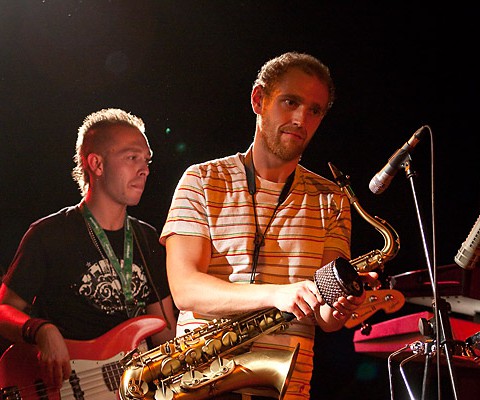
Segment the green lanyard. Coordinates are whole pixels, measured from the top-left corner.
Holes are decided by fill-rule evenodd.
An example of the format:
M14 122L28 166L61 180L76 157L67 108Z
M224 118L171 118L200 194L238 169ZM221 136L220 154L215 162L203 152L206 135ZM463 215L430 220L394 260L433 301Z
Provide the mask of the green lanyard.
M123 269L121 268L120 263L104 231L84 202L81 209L81 210L84 217L94 232L107 256L117 273L121 282L126 302L127 309L127 313L130 314L130 310L135 307L135 300L133 297L131 289L133 254L133 244L131 223L127 213L125 217L124 240L124 260Z

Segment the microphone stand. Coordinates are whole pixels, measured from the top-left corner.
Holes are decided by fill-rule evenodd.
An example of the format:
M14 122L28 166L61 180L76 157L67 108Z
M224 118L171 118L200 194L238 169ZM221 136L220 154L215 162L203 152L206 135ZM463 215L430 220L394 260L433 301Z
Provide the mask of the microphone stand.
M430 280L432 283L433 301L432 305L434 312L434 317L433 330L435 334L436 345L437 377L437 387L438 395L437 399L441 400L441 367L440 358L443 345L447 363L454 399L458 400L457 389L457 382L454 370L452 364L452 358L453 350L451 346L453 341L452 329L449 318L447 314L450 309L449 303L438 295L437 288L436 266L432 266L430 252L427 245L426 236L423 227L422 217L419 207L413 178L416 174L411 167L411 156L407 153L406 159L403 164L407 178L410 182L419 224ZM423 385L425 385L425 377L427 373L427 367L425 367ZM422 393L426 392L424 387Z

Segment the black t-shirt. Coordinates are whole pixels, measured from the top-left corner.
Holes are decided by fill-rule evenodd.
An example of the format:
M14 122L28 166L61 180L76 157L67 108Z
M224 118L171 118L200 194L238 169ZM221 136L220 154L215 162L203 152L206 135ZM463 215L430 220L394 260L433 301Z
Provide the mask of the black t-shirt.
M50 320L59 327L65 339L88 340L98 337L128 319L121 282L113 266L101 253L101 245L96 247L88 231L87 226L78 206L65 208L33 223L29 228L22 239L9 269L4 278L4 283L27 302L33 302L32 315ZM134 218L130 217L152 280L156 286L159 297L163 299L170 294L166 273L164 248L159 244L157 232L154 227ZM137 303L150 304L159 301L149 279L138 245L134 239L132 274L132 293ZM105 232L121 264L123 265L123 252L124 230ZM140 307L138 315L144 314L144 307Z

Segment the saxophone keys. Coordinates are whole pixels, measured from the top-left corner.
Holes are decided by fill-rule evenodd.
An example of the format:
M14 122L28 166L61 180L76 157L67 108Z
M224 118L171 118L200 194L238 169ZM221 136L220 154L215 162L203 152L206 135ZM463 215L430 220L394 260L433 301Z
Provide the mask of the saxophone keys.
M159 385L158 384L154 396L154 400L173 400L174 398L174 392L164 384L163 383Z
M237 342L238 338L237 334L236 333L232 331L228 331L223 335L221 340L223 345L229 347L231 347Z
M128 382L127 387L127 391L128 395L132 398L143 398L143 397L148 391L149 390L147 382L146 382L142 380L130 379Z
M225 360L219 357L212 362L210 368L210 375L211 379L217 379L217 378L225 376L231 373L234 369L236 365L235 361L233 359L227 360Z
M267 329L275 324L274 318L273 318L270 316L264 316L264 318L260 321L259 326L262 332L263 331Z
M209 381L209 379L206 375L199 371L194 369L190 369L183 375L181 380L180 387L185 390L193 390L205 385L205 383Z
M173 357L167 357L162 361L160 369L161 374L165 377L167 377L174 374L181 369L181 364L180 360L172 358Z
M175 348L174 344L170 342L166 342L159 347L161 353L169 355L169 354L173 354L175 350Z
M205 344L202 348L203 352L210 356L213 356L219 353L222 347L222 343L220 339L216 338L214 339L208 339L205 343Z
M202 354L201 348L199 348L193 347L195 348L188 349L184 354L184 361L189 365L193 365L199 362L201 358Z

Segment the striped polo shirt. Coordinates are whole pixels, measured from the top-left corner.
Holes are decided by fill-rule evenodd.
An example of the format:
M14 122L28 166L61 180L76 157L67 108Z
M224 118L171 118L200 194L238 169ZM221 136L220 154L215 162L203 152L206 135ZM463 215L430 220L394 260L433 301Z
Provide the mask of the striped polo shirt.
M254 198L259 231L265 234L265 243L261 249L254 277L256 284L286 284L308 279L312 280L316 270L324 265L322 257L324 250L335 250L350 260L350 245L351 221L349 200L335 183L298 165L289 194L273 216L284 184L268 181L257 176L256 181L257 188ZM163 245L167 237L174 234L198 236L206 238L212 242L212 253L208 273L220 279L234 283L249 283L251 278L256 226L252 196L249 192L244 163L244 152L190 166L184 173L176 188L166 222L162 231L160 240ZM267 335L258 339L254 346L258 348L293 349L298 342L301 347L286 399L308 398L309 387L313 366L313 341L315 332L313 322L306 320L300 322L295 320L288 329L280 334ZM186 328L191 329L207 321L195 319L191 311L180 310L177 333L182 336Z

